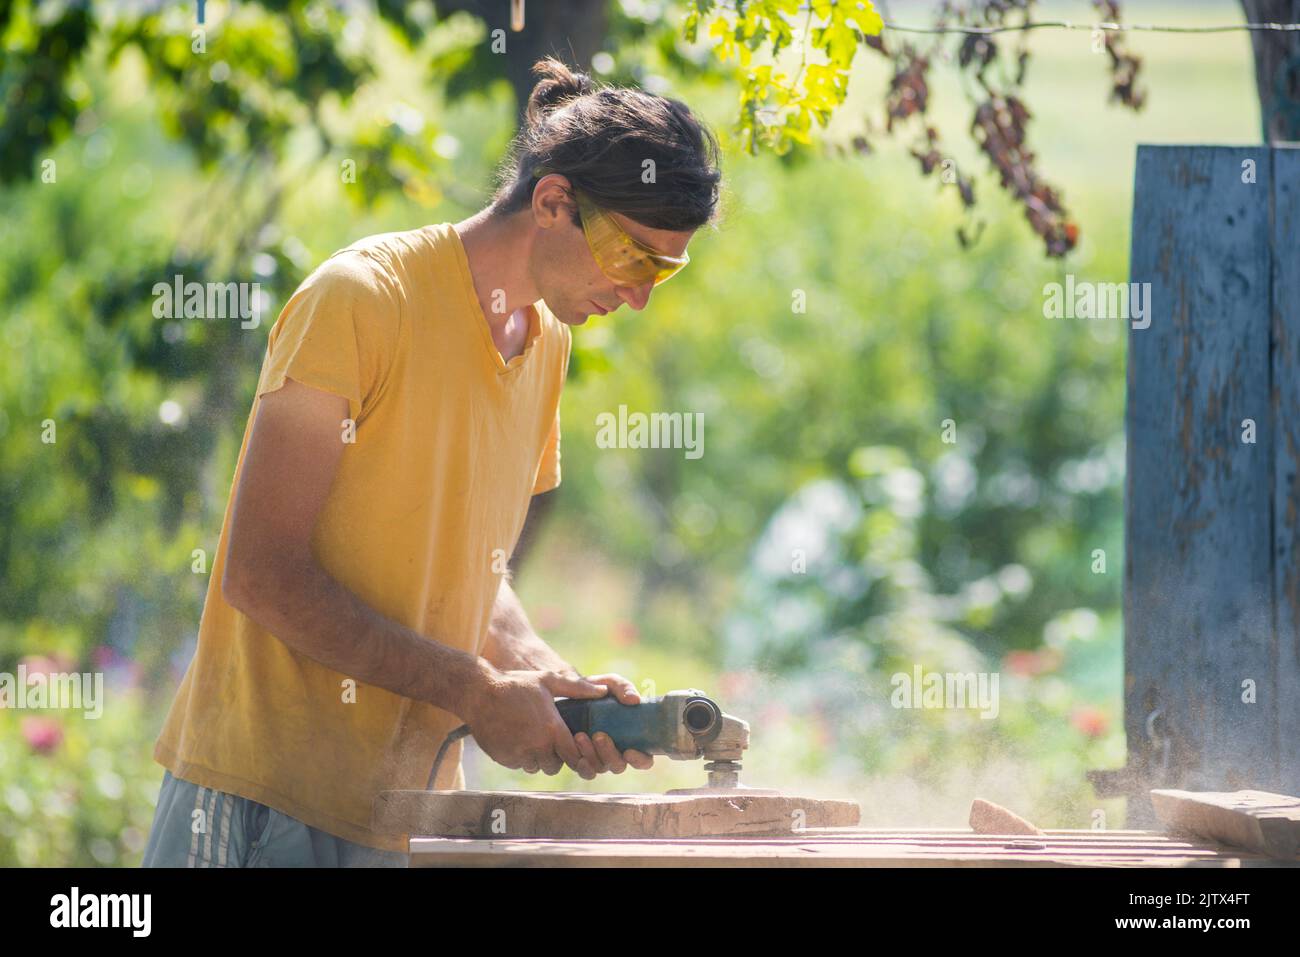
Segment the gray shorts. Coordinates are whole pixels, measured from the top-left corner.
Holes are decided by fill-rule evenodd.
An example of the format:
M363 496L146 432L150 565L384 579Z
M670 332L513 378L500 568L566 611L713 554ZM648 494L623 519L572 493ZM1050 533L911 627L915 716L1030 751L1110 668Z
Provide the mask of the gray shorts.
M260 803L178 779L166 770L142 867L409 867L408 854L371 848L331 835Z

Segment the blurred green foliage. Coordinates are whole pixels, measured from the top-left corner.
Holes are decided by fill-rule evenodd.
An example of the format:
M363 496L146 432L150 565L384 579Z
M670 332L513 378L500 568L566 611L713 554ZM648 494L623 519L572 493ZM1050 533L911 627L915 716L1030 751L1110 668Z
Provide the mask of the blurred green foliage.
M963 212L917 176L906 153L830 159L811 149L750 159L730 129L736 90L671 34L619 3L602 77L638 81L688 101L725 134L725 218L692 243L692 263L638 315L625 310L580 328L563 409L563 486L539 547L521 573L521 592L539 630L583 671L621 670L649 691L701 686L755 725L746 780L870 799L874 820L959 826L975 788L1046 825L1089 826L1093 804L1083 770L1122 763L1120 640L1123 329L1116 323L1043 319L1040 290L1067 270L1099 282L1125 279L1133 141L1252 138L1248 47L1170 45L1147 62L1170 112L1142 121L1105 112L1104 82L1081 97L1092 54L1046 37L1039 104L1044 167L1059 171L1090 227L1067 263L1047 264L1010 203L995 195L984 207L991 225L972 252L951 241ZM34 84L24 66L45 44L77 42L79 4L52 4L37 24L32 3L15 2L0 21L0 245L0 672L34 656L61 656L71 668L116 667L103 719L0 711L0 864L135 864L162 772L150 759L153 740L192 647L235 459L272 318L304 275L331 252L367 234L466 217L484 202L516 111L504 83L446 83L456 70L482 69L483 25L467 15L431 22L417 5L379 4L383 14L338 22L332 3L210 4L206 53L192 54L190 12L170 6L102 23L74 68ZM227 320L156 320L150 289L180 272L187 280L258 282L273 305L255 330ZM927 671L995 671L1001 675L1000 716L889 708L891 674ZM623 404L635 411L704 412L704 452L597 449L596 416ZM651 789L699 783L699 768L665 763L634 781L605 777L594 787ZM543 782L476 761L471 781L519 787L575 787L567 774Z
M106 689L113 702L98 719L84 718L77 712L43 715L0 709L0 866L137 866L145 847L162 778L142 739L155 720L143 695L124 681Z

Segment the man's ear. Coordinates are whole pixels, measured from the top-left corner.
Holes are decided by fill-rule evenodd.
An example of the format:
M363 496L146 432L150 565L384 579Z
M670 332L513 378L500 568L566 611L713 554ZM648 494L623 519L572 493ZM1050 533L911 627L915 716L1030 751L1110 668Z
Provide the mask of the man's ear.
M572 195L572 187L570 182L564 175L552 173L542 177L534 187L532 198L532 210L535 221L539 227L546 229L565 222L572 222L576 209L576 202Z

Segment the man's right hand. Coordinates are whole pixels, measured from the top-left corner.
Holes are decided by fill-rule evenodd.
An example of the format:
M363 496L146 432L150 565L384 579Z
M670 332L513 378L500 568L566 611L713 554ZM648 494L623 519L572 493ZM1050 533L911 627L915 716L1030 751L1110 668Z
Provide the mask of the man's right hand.
M607 693L606 687L586 680L566 677L555 672L529 671L498 671L492 668L467 705L464 717L478 746L497 763L509 768L534 773L540 770L554 776L565 763L588 781L596 776L596 771L582 754L554 704L556 696L576 698L601 698Z

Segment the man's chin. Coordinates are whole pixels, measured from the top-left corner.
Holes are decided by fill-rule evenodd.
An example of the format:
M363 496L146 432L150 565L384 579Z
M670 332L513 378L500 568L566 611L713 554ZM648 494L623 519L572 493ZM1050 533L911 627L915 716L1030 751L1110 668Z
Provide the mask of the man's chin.
M585 325L591 315L579 311L573 314L569 317L563 320L567 325L576 326Z

